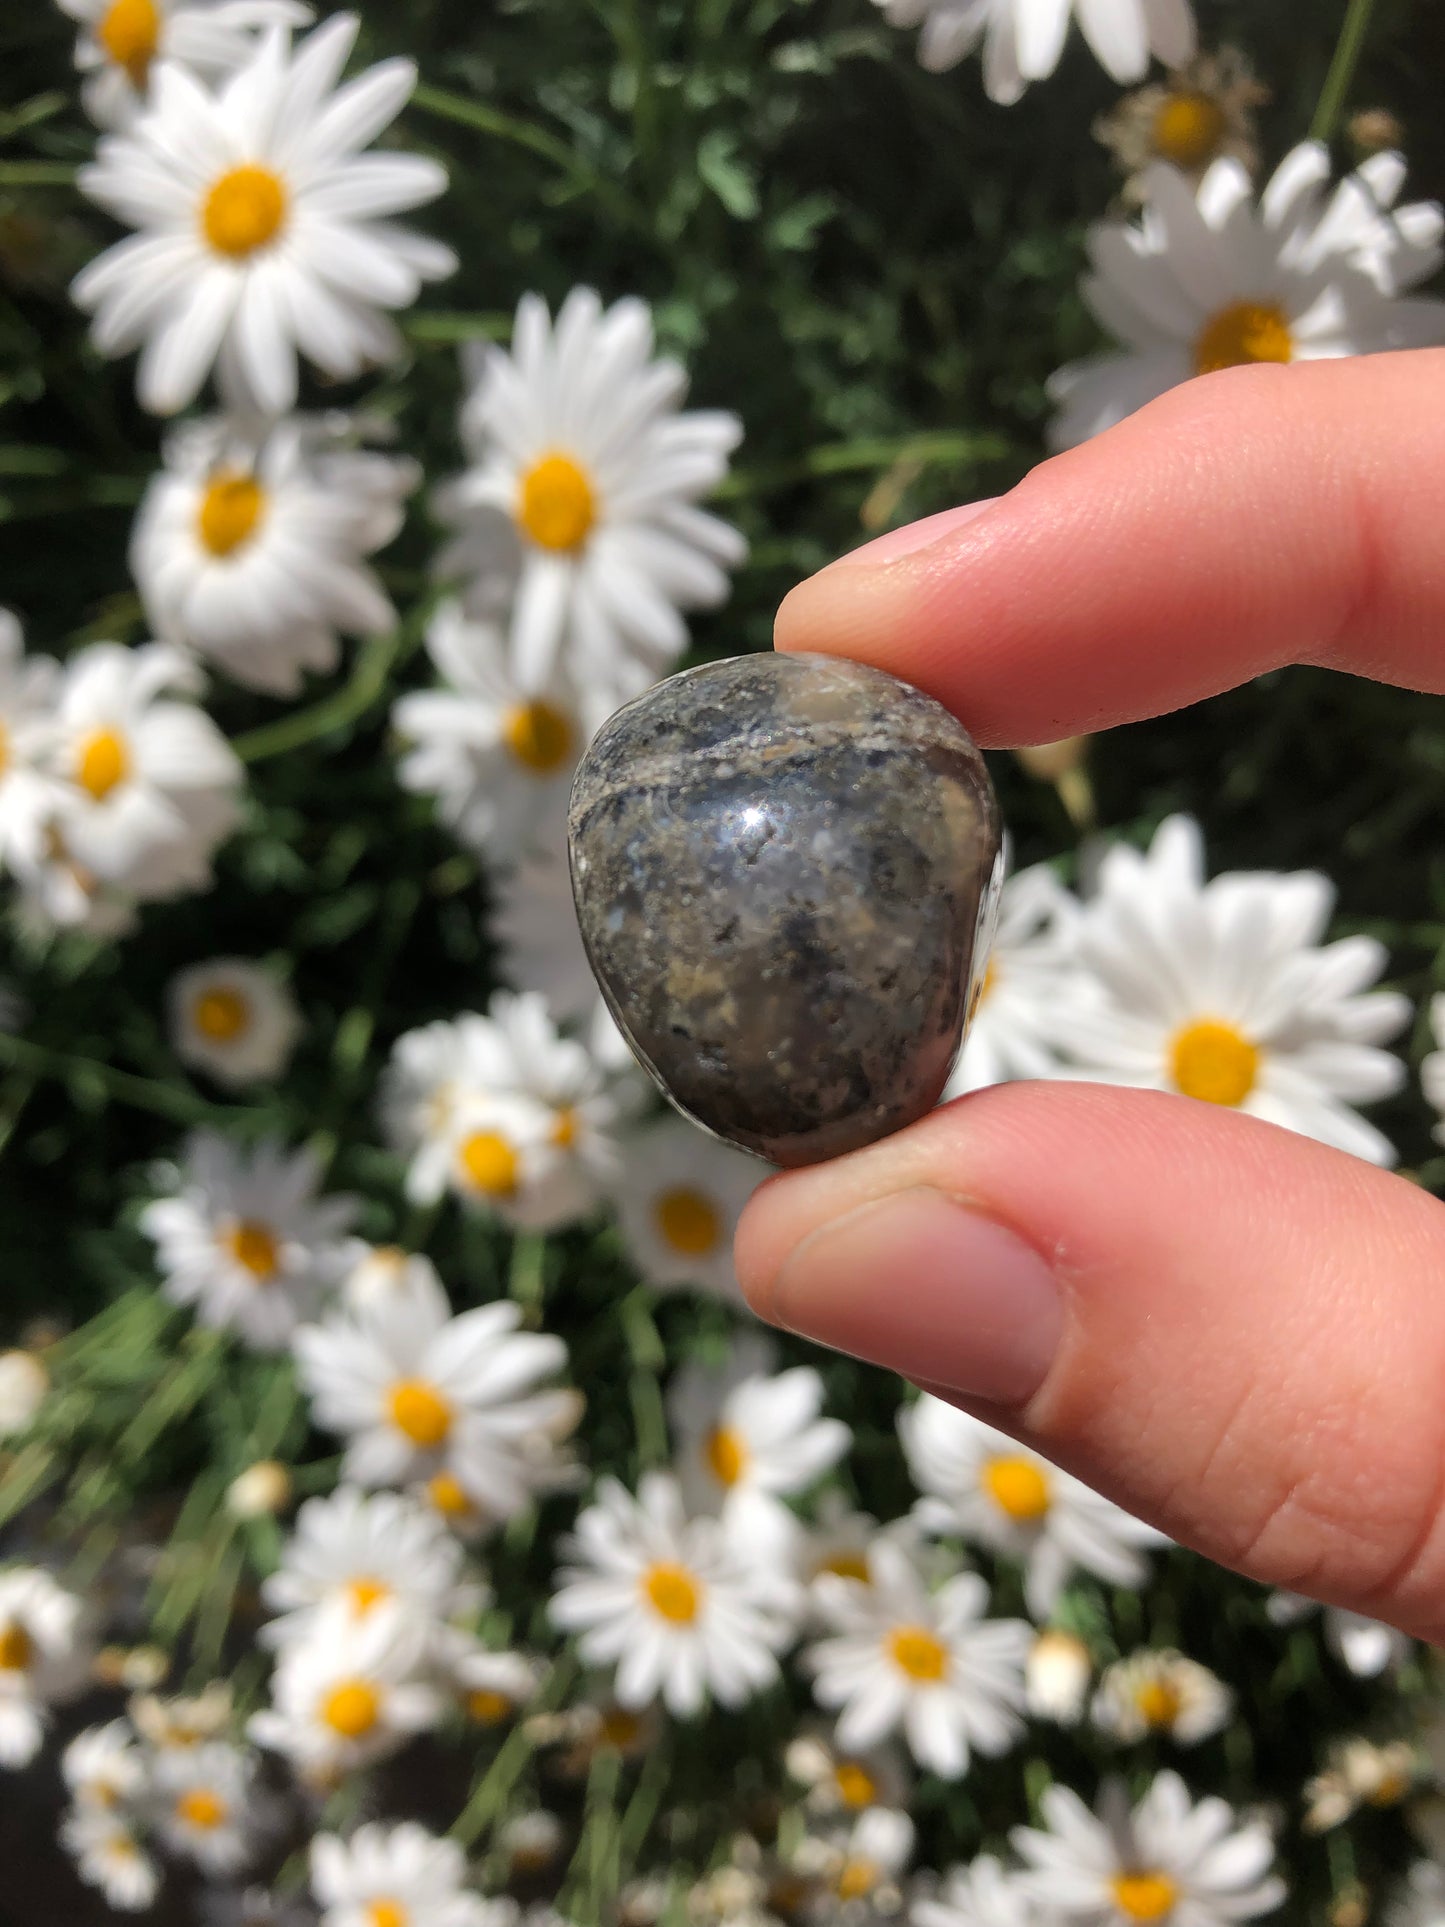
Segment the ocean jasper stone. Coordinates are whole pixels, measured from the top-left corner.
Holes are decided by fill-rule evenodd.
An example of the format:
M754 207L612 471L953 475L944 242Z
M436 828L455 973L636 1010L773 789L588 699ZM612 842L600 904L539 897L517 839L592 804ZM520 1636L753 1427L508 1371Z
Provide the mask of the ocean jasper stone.
M807 1165L859 1147L911 1123L936 1103L953 1067L981 977L997 888L1001 823L984 759L959 723L933 699L875 668L812 654L761 654L709 664L664 681L610 717L576 772L568 819L572 879L581 932L605 1000L636 1054L679 1109L718 1135L781 1166Z

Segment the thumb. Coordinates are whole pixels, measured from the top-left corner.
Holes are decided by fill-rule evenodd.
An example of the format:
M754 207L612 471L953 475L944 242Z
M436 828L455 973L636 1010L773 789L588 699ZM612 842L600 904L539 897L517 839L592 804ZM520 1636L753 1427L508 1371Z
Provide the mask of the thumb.
M995 1087L940 1110L904 1132L837 1161L770 1180L751 1201L737 1236L737 1272L755 1309L777 1324L902 1373L1022 1439L1174 1538L1250 1576L1387 1620L1427 1640L1445 1636L1445 1206L1396 1176L1251 1117L1176 1096L1042 1081Z

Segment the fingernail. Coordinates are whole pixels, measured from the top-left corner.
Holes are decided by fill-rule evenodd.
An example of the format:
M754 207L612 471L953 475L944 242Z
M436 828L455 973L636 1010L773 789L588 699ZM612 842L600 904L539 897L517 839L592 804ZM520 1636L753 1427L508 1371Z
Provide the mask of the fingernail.
M929 1188L916 1188L862 1206L808 1234L784 1262L774 1281L769 1310L778 1325L848 1354L871 1360L911 1379L945 1383L959 1393L1005 1406L1022 1404L1039 1388L1057 1349L1063 1331L1064 1307L1054 1275L1042 1256L1015 1232Z
M890 532L844 554L834 566L875 566L892 562L929 545L973 520L993 505L999 498L986 499L943 511Z

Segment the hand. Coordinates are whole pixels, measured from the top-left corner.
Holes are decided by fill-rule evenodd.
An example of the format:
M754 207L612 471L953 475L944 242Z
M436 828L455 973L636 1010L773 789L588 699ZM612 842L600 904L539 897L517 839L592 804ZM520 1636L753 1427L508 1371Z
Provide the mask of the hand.
M1445 1206L1401 1179L1248 1116L1190 1099L1080 1083L1015 1083L968 1096L865 1151L766 1183L749 1206L737 1238L737 1272L755 1309L775 1323L888 1367L1016 1435L1182 1542L1249 1575L1387 1620L1424 1639L1445 1639ZM1322 664L1418 689L1445 691L1445 351L1229 372L1186 384L1095 441L1042 466L997 503L941 514L853 553L794 591L778 615L777 646L855 656L889 669L942 699L986 745L1037 743L1168 711L1288 662Z

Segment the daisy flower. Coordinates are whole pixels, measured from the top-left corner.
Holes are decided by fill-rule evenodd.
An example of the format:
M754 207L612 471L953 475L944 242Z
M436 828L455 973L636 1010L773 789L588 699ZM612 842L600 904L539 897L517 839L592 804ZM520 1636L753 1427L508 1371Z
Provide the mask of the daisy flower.
M1256 110L1271 101L1271 91L1256 78L1244 53L1228 45L1213 53L1200 53L1162 80L1127 94L1110 113L1095 121L1094 136L1108 149L1127 178L1124 199L1135 204L1143 198L1148 167L1155 162L1169 163L1195 183L1215 160L1228 156L1253 175L1258 159L1255 131Z
M558 1021L579 1023L595 1061L610 1074L626 1073L640 1091L643 1087L640 1067L603 1001L583 945L577 921L565 852L559 848L536 851L495 882L493 932L500 948L498 970L512 984L539 992Z
M163 445L163 468L150 484L137 515L130 547L130 565L156 635L205 658L241 685L277 696L296 695L305 672L328 673L338 664L340 634L364 638L387 633L397 625L396 611L365 558L395 539L420 473L415 462L348 445L355 437L349 418L293 416L263 426L220 417L187 424L169 434Z
M253 1520L277 1516L289 1507L294 1495L294 1483L289 1469L278 1460L255 1461L234 1478L226 1489L225 1502L227 1509L238 1519Z
M1430 1001L1429 1016L1431 1035L1437 1048L1423 1059L1420 1069L1420 1079L1423 1093L1427 1101L1436 1112L1439 1120L1433 1128L1432 1135L1437 1143L1445 1145L1445 994L1436 994Z
M1397 1806L1413 1792L1422 1777L1423 1763L1411 1745L1401 1740L1381 1746L1358 1736L1331 1745L1327 1769L1307 1781L1303 1793L1305 1808L1302 1824L1306 1832L1321 1833L1342 1825L1364 1806L1380 1809Z
M1082 1718L1093 1676L1093 1659L1083 1640L1060 1628L1046 1628L1034 1637L1025 1670L1027 1712L1033 1717L1066 1726L1076 1725Z
M432 1202L446 1188L522 1227L549 1229L589 1212L620 1170L620 1153L611 1133L619 1107L585 1045L560 1036L541 995L498 992L485 1015L472 1013L407 1034L397 1041L382 1089L383 1126L393 1147L409 1160L407 1190L417 1201Z
M858 1813L872 1807L903 1808L907 1803L911 1785L900 1754L892 1745L851 1752L840 1747L833 1735L807 1730L789 1744L784 1757L787 1774L806 1789L805 1802L811 1812L832 1815Z
M1224 1801L1209 1796L1195 1804L1177 1774L1160 1773L1131 1813L1123 1787L1116 1782L1105 1787L1095 1816L1071 1790L1055 1783L1040 1800L1046 1829L1015 1828L1010 1837L1029 1870L1021 1879L1025 1891L1042 1907L1054 1907L1082 1927L1137 1927L1137 1923L1168 1923L1170 1927L1217 1927L1270 1912L1286 1897L1285 1883L1270 1872L1275 1850L1268 1828L1258 1822L1242 1822Z
M958 1573L932 1594L902 1544L881 1540L874 1552L872 1585L826 1575L815 1581L816 1601L832 1633L806 1650L804 1661L814 1677L814 1696L824 1708L840 1709L836 1738L841 1746L867 1749L900 1730L918 1763L951 1780L966 1773L972 1753L1002 1755L1022 1733L1023 1671L1032 1633L1023 1621L987 1619L988 1589L977 1573Z
M380 1609L391 1610L424 1651L436 1646L442 1626L457 1613L480 1603L479 1590L463 1585L461 1550L436 1516L398 1492L369 1493L345 1483L329 1496L310 1498L298 1512L294 1531L282 1551L278 1568L262 1582L262 1600L275 1617L259 1630L262 1644L283 1648L319 1636L322 1626L339 1617L346 1623L361 1621Z
M309 1148L291 1152L272 1139L242 1151L213 1132L199 1132L186 1145L173 1194L154 1201L141 1213L140 1228L155 1242L166 1295L178 1304L193 1305L200 1324L237 1331L253 1350L281 1350L322 1291L340 1279L348 1253L343 1237L359 1206L350 1195L318 1197L319 1163Z
M80 95L87 115L103 129L128 127L146 105L151 70L160 60L173 60L211 81L232 71L254 54L259 30L307 25L312 17L310 8L290 0L57 0L62 10L82 25L75 49L75 66L84 76Z
M1322 1614L1325 1643L1338 1660L1357 1678L1374 1679L1409 1660L1415 1643L1400 1630L1346 1609L1322 1605L1317 1601L1286 1591L1275 1591L1266 1602L1266 1614L1274 1624L1285 1628L1317 1613Z
M801 1543L798 1558L800 1576L807 1584L826 1572L866 1584L871 1583L872 1550L881 1530L876 1517L851 1508L843 1494L834 1489L822 1492L817 1502L816 1511ZM911 1522L899 1522L911 1531Z
M343 1633L337 1623L328 1624L325 1637L298 1642L284 1650L271 1680L272 1704L251 1716L247 1730L256 1744L289 1757L298 1772L312 1781L326 1783L395 1752L417 1733L438 1724L445 1704L436 1688L416 1677L414 1642L404 1638L394 1615L372 1614Z
M100 354L114 357L142 347L136 387L143 407L169 415L192 401L215 363L229 392L267 414L282 414L296 404L298 350L334 380L349 380L400 355L400 336L384 312L414 303L422 283L454 271L451 251L385 218L435 199L447 185L441 166L417 154L361 152L397 115L415 87L416 67L402 58L383 62L336 89L359 28L356 15L332 16L292 51L285 30L268 30L253 55L213 92L185 66L167 60L153 70L147 107L126 133L106 136L79 178L83 192L136 231L84 268L72 287L77 303L95 314L92 337Z
M60 664L46 655L26 655L21 626L10 610L0 609L0 751L0 863L14 864L17 855L26 856L35 849L39 826L50 813L53 786L45 762L61 676Z
M578 1703L554 1715L533 1715L527 1729L538 1745L558 1746L561 1750L554 1757L555 1770L565 1779L584 1780L601 1754L611 1754L625 1760L640 1758L660 1742L663 1730L663 1716L657 1707L635 1708L623 1707L612 1692L594 1685Z
M858 1814L849 1824L840 1825L821 1834L805 1835L790 1857L793 1870L811 1883L811 1892L803 1910L804 1918L820 1927L837 1922L855 1923L892 1917L902 1912L904 1900L903 1875L914 1850L915 1828L905 1812L874 1806Z
M510 1816L497 1830L496 1843L506 1869L506 1877L511 1880L532 1878L546 1871L558 1858L565 1840L565 1830L557 1816L543 1809L532 1809Z
M623 1168L615 1199L621 1233L630 1258L646 1280L660 1287L691 1286L734 1301L740 1296L732 1264L732 1238L744 1204L772 1168L714 1138L686 1120L669 1116L636 1130L623 1140Z
M158 642L134 648L103 642L89 645L66 662L48 734L47 767L52 780L48 810L27 854L17 864L23 882L49 859L61 858L75 874L81 897L110 885L137 901L154 900L209 886L211 853L237 823L244 769L209 717L190 700L201 686L197 671L180 653Z
M108 1906L117 1911L141 1913L151 1908L160 1889L160 1869L144 1846L135 1823L123 1813L95 1807L77 1807L62 1820L59 1835L61 1844L76 1862L76 1873L84 1883L101 1891Z
M1070 933L1079 908L1048 867L1039 864L1007 878L1000 893L995 932L962 1051L944 1093L944 1100L1011 1079L1045 1077L1058 1072L1058 1057L1050 1036L1062 987L1071 965Z
M1434 203L1394 207L1404 180L1404 162L1395 154L1376 155L1326 197L1331 162L1324 146L1306 141L1286 157L1256 203L1249 175L1236 159L1215 160L1195 188L1178 169L1158 163L1143 182L1144 206L1139 225L1108 220L1093 227L1089 239L1091 270L1082 285L1085 301L1121 348L1068 365L1051 377L1050 394L1060 407L1049 432L1054 447L1070 447L1100 432L1189 377L1234 366L1331 358L1435 343L1445 339L1445 301L1405 295L1433 274L1440 261L1441 211Z
M773 1374L775 1348L759 1334L746 1333L734 1340L729 1359L718 1367L687 1363L672 1378L667 1399L680 1486L691 1511L719 1512L725 1502L745 1494L772 1500L804 1491L840 1460L851 1442L851 1431L842 1421L819 1416L825 1392L820 1374L808 1366Z
M220 1740L188 1750L170 1749L155 1761L152 1805L157 1829L168 1848L214 1876L233 1872L250 1857L253 1785L256 1763L253 1755Z
M554 1623L565 1632L577 1633L580 1656L589 1664L617 1666L615 1692L623 1707L638 1708L660 1698L675 1716L698 1715L708 1697L725 1706L739 1706L770 1686L778 1676L777 1654L790 1642L800 1601L794 1583L741 1558L717 1519L687 1516L677 1483L669 1474L645 1473L634 1498L615 1479L605 1478L562 1549L570 1563L560 1571L550 1610Z
M1003 105L1017 102L1029 82L1050 76L1059 63L1071 19L1075 14L1090 48L1112 78L1123 83L1143 77L1152 54L1173 68L1188 60L1195 51L1195 30L1190 0L976 0L974 0L875 0L891 24L901 27L921 26L919 60L930 71L943 71L961 62L983 40L983 76L988 97Z
M1388 1927L1445 1927L1445 1866L1437 1862L1418 1862L1409 1872L1406 1882L1386 1916Z
M233 1707L230 1686L223 1681L212 1681L198 1695L162 1697L147 1693L135 1695L129 1706L130 1717L138 1733L150 1748L161 1755L173 1750L187 1751L223 1736L231 1726Z
M15 1567L0 1573L0 1767L24 1768L40 1749L52 1704L70 1698L84 1687L88 1675L89 1649L83 1634L81 1601L37 1567Z
M1394 1161L1394 1147L1351 1107L1392 1094L1405 1081L1402 1063L1379 1046L1408 1021L1410 1002L1397 993L1370 990L1388 961L1383 945L1363 935L1321 946L1333 903L1333 887L1317 873L1231 873L1205 882L1202 838L1193 820L1175 816L1160 826L1147 858L1118 844L1102 859L1096 895L1080 920L1075 948L1089 991L1060 1010L1060 1034L1083 1075L1101 1081L1167 1091L1246 1112L1384 1165Z
M276 1080L284 1073L304 1024L290 989L253 961L221 956L187 967L172 979L167 992L168 1030L173 1049L181 1060L229 1088Z
M492 1729L515 1719L535 1696L542 1682L543 1669L536 1661L519 1652L489 1649L479 1638L457 1631L448 1632L444 1657L446 1676L462 1712L473 1726Z
M74 1802L78 1807L111 1810L137 1800L147 1785L147 1770L129 1724L121 1718L102 1726L84 1729L69 1742L61 1758L62 1776Z
M1160 1534L1013 1439L926 1393L900 1413L898 1425L911 1476L925 1496L914 1512L920 1526L929 1531L954 1534L1023 1565L1027 1608L1037 1620L1047 1619L1074 1570L1088 1571L1110 1584L1138 1587L1146 1581L1149 1568L1139 1549L1166 1543Z
M1212 1671L1174 1650L1143 1650L1105 1669L1091 1709L1094 1724L1117 1740L1133 1744L1153 1735L1162 1735L1183 1746L1194 1745L1220 1731L1228 1723L1233 1707L1233 1693Z
M311 1891L322 1909L322 1927L489 1927L491 1917L484 1901L465 1891L466 1863L462 1848L454 1841L437 1838L414 1821L393 1825L371 1822L358 1827L346 1840L335 1834L317 1834L310 1846Z
M533 991L517 995L503 991L494 994L485 1017L474 1020L466 1032L467 1063L465 1077L479 1097L515 1099L541 1113L543 1143L536 1147L530 1180L522 1142L510 1144L505 1128L489 1132L484 1121L467 1115L464 1104L456 1125L457 1183L462 1192L479 1191L512 1221L547 1229L588 1213L618 1178L622 1158L613 1134L619 1107L585 1045L561 1036L542 996Z
M914 1899L908 1915L915 1927L1031 1927L1036 1918L1033 1908L1020 1888L1019 1877L992 1855L981 1854L967 1866L950 1867L937 1889Z
M16 1436L29 1428L45 1402L50 1386L49 1374L40 1359L31 1350L15 1349L0 1353L0 1439Z
M521 1310L508 1300L453 1315L436 1272L418 1263L414 1288L394 1300L334 1313L325 1323L298 1330L294 1343L299 1375L317 1426L348 1437L343 1476L367 1487L449 1478L493 1521L514 1515L538 1492L566 1476L555 1442L580 1416L575 1393L542 1385L566 1365L566 1349L560 1338L520 1330Z
M511 672L506 635L498 624L471 619L460 603L450 599L439 606L427 629L427 648L444 686L406 694L394 706L391 720L404 748L396 775L405 789L435 798L439 816L468 848L497 862L508 862L540 844L555 846L563 834L573 772L590 735L578 694L556 675L534 689L525 688Z
M722 604L746 547L735 530L695 505L721 481L743 430L735 415L721 412L680 412L688 381L678 363L654 357L651 313L644 302L630 297L605 310L595 292L574 288L554 319L538 295L525 295L518 306L511 351L488 346L468 365L471 385L460 416L462 438L471 466L438 493L438 513L459 532L437 560L445 578L475 582L491 597L499 577L516 585L509 633L514 673L522 687L542 690L560 663L575 683L610 705L635 695L674 665L689 640L682 611Z

